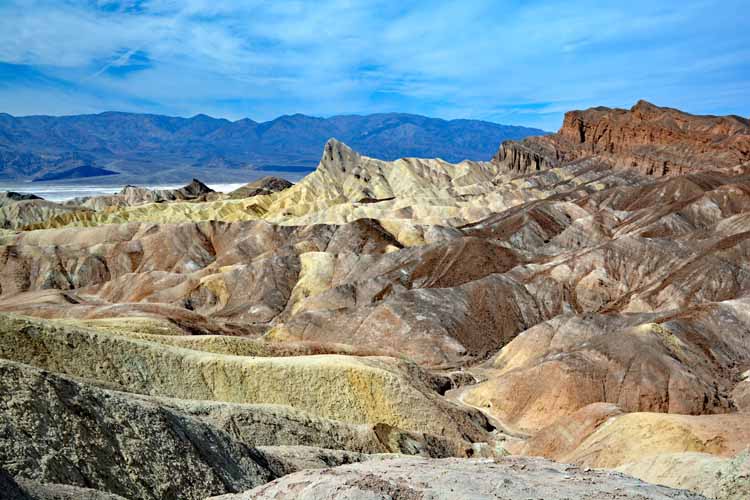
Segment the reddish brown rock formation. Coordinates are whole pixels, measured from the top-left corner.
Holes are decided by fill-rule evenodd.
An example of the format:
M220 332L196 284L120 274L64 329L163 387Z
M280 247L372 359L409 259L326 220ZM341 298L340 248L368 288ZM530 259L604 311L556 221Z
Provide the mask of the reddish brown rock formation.
M511 141L504 143L496 156L495 161L509 164L512 168L521 172L553 167L564 162L592 157L610 166L633 169L641 173L653 176L676 175L705 170L731 168L750 162L750 120L737 116L701 116L688 114L675 109L659 107L645 101L640 101L629 110L600 107L566 113L562 127L557 134L527 139L519 143Z

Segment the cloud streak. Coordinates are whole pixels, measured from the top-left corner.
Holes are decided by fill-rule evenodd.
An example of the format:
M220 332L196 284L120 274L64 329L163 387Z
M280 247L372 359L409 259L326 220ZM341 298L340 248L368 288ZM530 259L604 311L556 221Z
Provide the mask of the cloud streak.
M625 7L590 1L477 1L463 2L322 0L318 1L137 0L123 1L10 1L0 4L0 63L19 72L0 86L0 110L16 114L89 112L113 109L189 115L201 112L235 119L246 116L260 120L295 112L317 115L401 111L451 118L466 117L557 129L564 109L597 105L628 106L640 98L697 112L750 114L750 39L743 21L744 0L666 2L633 0ZM41 75L30 80L22 75Z

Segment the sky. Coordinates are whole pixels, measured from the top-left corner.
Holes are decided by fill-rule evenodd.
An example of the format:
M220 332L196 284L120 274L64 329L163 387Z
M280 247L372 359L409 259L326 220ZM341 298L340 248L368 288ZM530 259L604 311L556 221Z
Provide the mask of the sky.
M96 113L111 110L190 116L201 113L234 120L247 117L259 121L296 113L320 116L385 112L415 113L447 119L466 118L558 130L564 111L601 105L628 108L640 99L701 114L737 114L750 117L750 14L747 0L620 1L554 0L525 1L357 0L284 1L174 0L0 0L0 111L15 115Z

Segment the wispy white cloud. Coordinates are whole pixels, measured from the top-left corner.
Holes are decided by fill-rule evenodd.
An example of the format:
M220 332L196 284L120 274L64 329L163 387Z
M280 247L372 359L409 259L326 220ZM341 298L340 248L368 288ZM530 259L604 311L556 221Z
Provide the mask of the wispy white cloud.
M235 118L246 115L259 120L294 111L322 115L348 112L406 111L447 117L470 117L556 128L565 109L599 104L626 106L641 97L699 112L729 112L750 114L750 36L739 13L745 7L744 0L717 2L633 0L626 6L589 0L475 1L460 2L413 0L404 2L351 0L288 1L170 0L9 0L0 4L0 62L8 73L15 67L30 68L49 77L32 82L14 80L0 90L0 110L22 113L95 111L115 108L189 115L204 112ZM148 63L132 61L138 55Z

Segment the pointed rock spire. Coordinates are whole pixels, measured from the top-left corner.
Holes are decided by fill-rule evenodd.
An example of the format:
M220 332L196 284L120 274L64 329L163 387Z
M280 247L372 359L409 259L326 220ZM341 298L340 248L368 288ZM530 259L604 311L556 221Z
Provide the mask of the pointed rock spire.
M334 138L327 140L321 160L320 166L337 171L345 172L354 164L358 162L361 157L358 153L351 149L350 147Z

